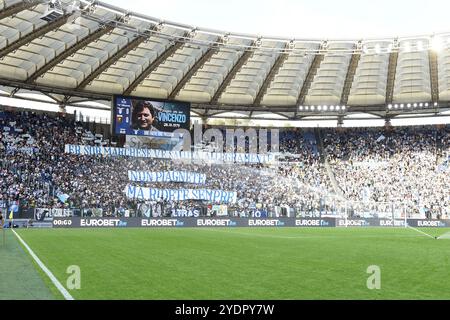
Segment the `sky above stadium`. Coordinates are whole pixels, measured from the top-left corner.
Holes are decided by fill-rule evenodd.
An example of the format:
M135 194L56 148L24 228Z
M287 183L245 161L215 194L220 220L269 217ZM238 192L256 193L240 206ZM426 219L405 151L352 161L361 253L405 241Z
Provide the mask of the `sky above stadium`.
M102 0L123 8L166 20L192 25L196 27L222 30L230 32L246 33L265 36L279 36L289 38L344 39L425 35L435 33L450 32L450 23L448 17L450 10L450 0L338 0L228 0L134 0L130 1L120 0Z

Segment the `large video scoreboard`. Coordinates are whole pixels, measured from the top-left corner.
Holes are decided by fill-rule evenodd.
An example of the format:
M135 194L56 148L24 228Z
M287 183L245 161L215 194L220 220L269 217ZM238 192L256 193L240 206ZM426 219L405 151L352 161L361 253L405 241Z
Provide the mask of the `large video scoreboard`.
M172 133L177 129L185 129L189 130L190 126L190 103L184 102L159 100L135 97L123 96L114 96L112 105L113 113L113 117L112 121L114 134L119 135L128 135L152 137L172 137Z

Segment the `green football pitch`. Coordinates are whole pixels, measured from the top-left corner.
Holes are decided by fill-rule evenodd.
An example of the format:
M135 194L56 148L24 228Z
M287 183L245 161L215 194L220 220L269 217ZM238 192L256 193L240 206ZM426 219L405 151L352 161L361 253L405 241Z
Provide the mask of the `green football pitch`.
M67 279L72 275L66 272L70 266L79 266L81 289L68 290L75 299L223 300L242 300L383 299L450 299L450 240L436 240L408 228L332 228L314 229L288 228L268 229L229 228L219 229L19 229L18 233L63 286L67 286ZM13 234L9 232L7 246L0 249L3 256L8 258L0 260L0 267L19 278L28 277L34 284L30 290L21 288L23 281L7 281L1 286L0 299L17 299L21 291L34 293L22 297L26 299L35 297L62 299L54 285L32 260ZM374 277L367 269L371 266L379 267L380 288L370 290L367 285L369 277ZM421 229L434 236L445 234L449 229ZM22 270L14 266L18 263L22 265ZM25 267L27 263L33 268Z

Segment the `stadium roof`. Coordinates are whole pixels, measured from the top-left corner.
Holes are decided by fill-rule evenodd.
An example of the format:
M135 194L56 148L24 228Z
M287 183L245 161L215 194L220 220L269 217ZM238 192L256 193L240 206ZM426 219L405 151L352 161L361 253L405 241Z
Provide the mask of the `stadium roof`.
M70 0L0 0L0 83L3 94L13 97L20 93L37 91L43 93L62 106L87 101L110 101L113 94L121 94L193 102L193 112L201 116L214 115L226 112L240 112L245 118L269 113L289 119L301 119L313 116L336 118L362 113L384 118L406 113L425 115L439 115L447 112L450 99L450 34L428 35L407 38L326 40L322 39L291 39L231 33L217 30L205 29L159 19L122 9L100 1Z

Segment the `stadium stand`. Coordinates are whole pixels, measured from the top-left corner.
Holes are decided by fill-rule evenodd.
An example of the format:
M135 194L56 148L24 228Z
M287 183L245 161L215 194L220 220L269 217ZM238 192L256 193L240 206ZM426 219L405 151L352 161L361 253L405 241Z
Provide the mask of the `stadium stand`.
M61 0L51 2L43 0L2 1L0 3L0 63L2 95L12 97L31 89L50 94L52 99L64 108L82 97L95 101L110 101L112 95L129 95L192 102L192 111L202 117L229 111L240 111L243 117L275 112L284 119L300 120L316 114L340 121L352 114L374 115L383 119L395 117L403 112L441 116L448 115L448 62L449 48L448 35L444 34L406 38L337 40L309 40L267 37L211 30L158 19L113 6L105 2ZM404 108L388 108L390 104L405 104ZM437 42L441 43L439 51L434 50ZM57 8L48 7L58 4Z
M22 208L101 210L104 215L139 214L139 208L147 204L160 215L169 214L178 207L211 207L214 203L184 203L144 204L126 198L123 191L128 182L127 170L190 170L207 174L206 187L236 192L239 200L228 208L228 213L246 216L258 208L269 213L301 216L334 215L350 210L354 215L364 215L371 205L395 206L412 216L449 216L449 126L390 128L391 121L425 117L449 118L450 43L446 34L392 39L312 40L267 37L225 32L165 21L116 7L100 1L74 1L0 0L0 97L27 99L23 96L39 93L63 112L58 115L8 109L0 113L1 139L1 207L5 209L15 202ZM76 107L110 111L113 95L128 95L190 102L191 113L205 124L214 119L234 120L273 119L295 122L329 120L338 126L354 119L384 120L387 127L360 129L280 129L282 160L277 166L261 165L214 165L203 163L189 164L164 160L125 159L64 154L65 144L123 146L123 141L112 141L110 126L105 125L99 132L90 124L75 121L66 109ZM440 50L435 50L437 39L441 42ZM224 125L213 123L215 128L223 129ZM200 186L186 185L194 189Z
M184 163L167 160L75 155L64 153L64 144L80 144L105 145L104 141L94 140L95 134L84 128L82 124L66 117L31 112L5 111L0 113L1 140L1 186L0 195L2 203L19 202L21 208L59 208L102 209L102 215L122 215L125 209L137 214L142 201L127 199L124 190L128 182L128 170L142 171L185 170L206 174L206 187L237 192L238 203L228 206L229 215L247 216L255 207L273 214L281 208L288 208L288 212L300 216L339 215L338 201L365 204L372 202L388 204L403 201L410 215L423 215L429 210L436 216L444 217L450 214L450 186L448 166L441 166L450 147L450 126L356 129L335 129L282 131L280 135L280 152L288 156L277 165L234 165L202 163ZM222 203L184 201L180 202L165 202L160 215L171 215L172 210L205 207ZM180 183L163 183L165 188L178 188ZM183 188L197 189L199 185L183 183ZM141 186L163 187L161 183L141 184ZM340 192L333 187L332 179L336 179ZM325 163L330 164L332 175L327 172ZM62 201L60 195L68 195L67 201ZM157 202L147 204L156 208Z

